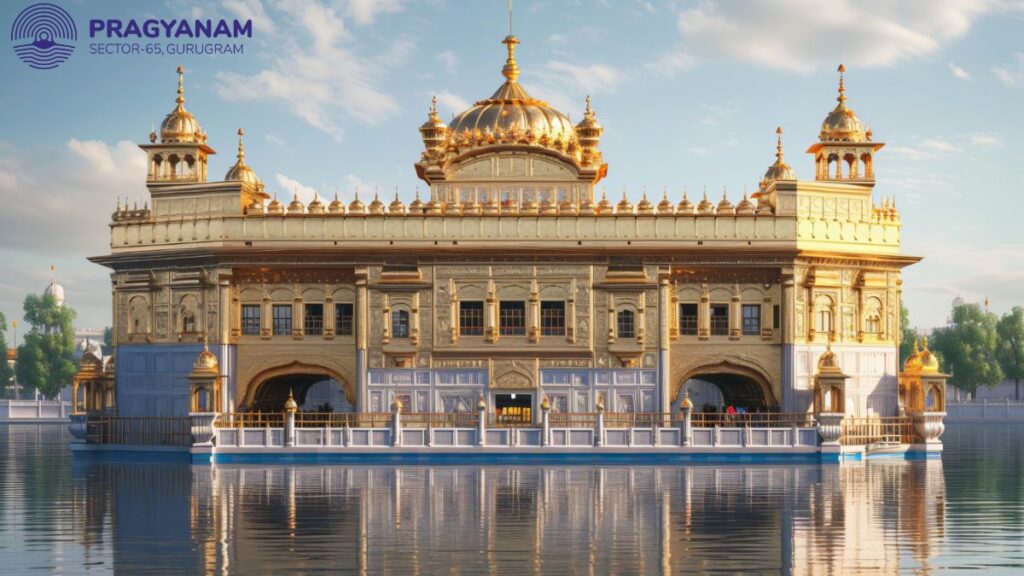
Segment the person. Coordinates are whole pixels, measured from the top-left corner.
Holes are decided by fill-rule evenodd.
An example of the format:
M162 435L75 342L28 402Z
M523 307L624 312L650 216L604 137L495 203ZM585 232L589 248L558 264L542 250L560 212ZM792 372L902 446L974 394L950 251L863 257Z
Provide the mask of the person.
M729 405L726 412L731 415L736 414L736 410L734 406L733 405Z

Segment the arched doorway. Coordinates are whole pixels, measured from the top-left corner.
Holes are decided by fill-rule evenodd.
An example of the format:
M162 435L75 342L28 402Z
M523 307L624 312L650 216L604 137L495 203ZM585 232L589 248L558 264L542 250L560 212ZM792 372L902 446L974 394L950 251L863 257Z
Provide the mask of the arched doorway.
M685 391L689 390L691 400L695 411L720 411L729 406L745 409L750 412L770 412L779 410L779 405L766 375L750 367L723 362L718 364L699 367L684 375L673 397L672 409L676 411Z
M354 392L349 384L338 374L332 370L319 366L294 363L293 364L265 371L251 380L243 404L243 409L252 412L282 412L289 393L292 393L300 411L317 412L355 412Z

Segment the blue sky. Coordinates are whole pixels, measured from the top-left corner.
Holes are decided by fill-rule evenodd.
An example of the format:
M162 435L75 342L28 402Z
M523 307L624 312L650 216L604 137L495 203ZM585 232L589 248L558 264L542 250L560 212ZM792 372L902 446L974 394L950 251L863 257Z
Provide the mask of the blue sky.
M954 295L980 301L988 295L996 312L1024 302L1024 245L1020 233L1019 198L1024 190L1024 147L1014 139L1024 133L1024 3L1017 0L789 0L780 2L517 0L514 21L522 83L532 93L579 119L587 93L606 131L601 144L611 169L605 182L610 194L659 195L666 186L672 199L707 188L717 198L725 187L733 200L754 187L773 157L776 125L785 126L786 157L802 178L812 178L811 157L802 152L815 140L821 121L835 103L836 65L846 63L848 103L887 146L876 156L877 196L895 196L903 217L904 251L927 258L904 273L904 292L914 325L924 328L943 323ZM76 19L80 36L75 54L59 69L37 72L19 62L10 48L1 50L0 209L0 311L18 317L25 293L44 289L53 263L83 326L106 326L110 313L108 272L84 259L107 251L107 222L118 196L145 199L144 154L135 147L174 105L176 65L185 65L187 107L199 118L218 154L211 160L211 176L219 179L234 160L236 128L246 128L247 159L272 192L352 196L355 187L410 199L418 185L412 166L422 148L417 129L436 93L445 119L499 86L507 25L505 0L401 0L305 1L269 0L114 2L57 1ZM86 22L91 18L151 18L253 18L254 34L242 55L203 56L89 55ZM0 22L6 28L29 0L13 0L0 5Z

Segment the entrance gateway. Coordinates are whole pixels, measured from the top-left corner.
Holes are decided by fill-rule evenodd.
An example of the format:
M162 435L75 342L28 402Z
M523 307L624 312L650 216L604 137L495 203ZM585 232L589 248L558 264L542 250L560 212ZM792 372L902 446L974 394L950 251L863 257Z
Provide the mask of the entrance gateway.
M532 423L533 394L528 393L511 392L507 393L494 393L494 416L497 423L502 424L527 424Z

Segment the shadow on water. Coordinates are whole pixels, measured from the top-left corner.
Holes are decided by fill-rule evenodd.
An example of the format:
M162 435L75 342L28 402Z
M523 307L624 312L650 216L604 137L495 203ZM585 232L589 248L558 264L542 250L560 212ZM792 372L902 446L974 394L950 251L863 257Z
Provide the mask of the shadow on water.
M0 474L5 506L0 534L0 571L39 568L67 573L251 573L316 572L372 574L550 574L807 573L835 574L924 573L986 567L1013 572L1021 565L1023 425L950 425L944 461L886 461L838 466L530 466L502 467L193 465L170 461L69 455L62 426L15 425L0 429L0 449L6 456Z

